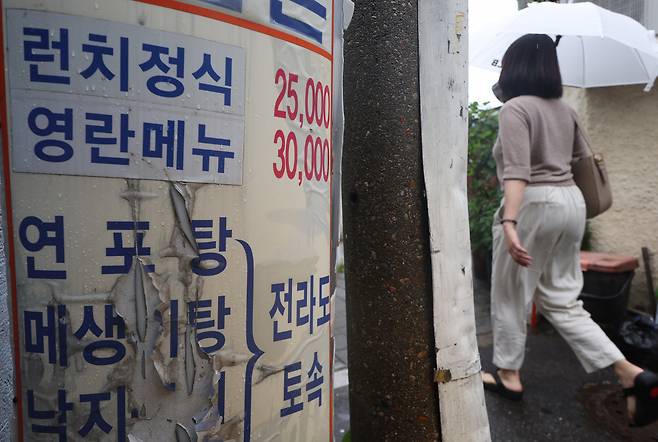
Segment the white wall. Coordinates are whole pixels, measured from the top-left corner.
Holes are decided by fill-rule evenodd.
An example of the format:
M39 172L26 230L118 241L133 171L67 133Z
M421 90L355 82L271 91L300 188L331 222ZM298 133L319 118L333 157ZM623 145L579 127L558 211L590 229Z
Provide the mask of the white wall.
M629 16L640 22L649 29L658 29L658 0L576 0L575 2L591 1L596 4L607 9ZM561 0L561 3L570 3L570 0Z

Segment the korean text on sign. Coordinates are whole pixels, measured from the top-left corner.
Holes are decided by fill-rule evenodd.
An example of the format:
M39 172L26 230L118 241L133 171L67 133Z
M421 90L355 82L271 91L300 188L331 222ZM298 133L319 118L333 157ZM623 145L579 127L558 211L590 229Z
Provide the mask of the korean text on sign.
M45 12L8 10L8 39L12 46L23 50L9 51L11 111L13 116L12 143L20 145L12 150L14 171L27 172L190 181L241 185L245 108L245 49L224 44L138 26Z

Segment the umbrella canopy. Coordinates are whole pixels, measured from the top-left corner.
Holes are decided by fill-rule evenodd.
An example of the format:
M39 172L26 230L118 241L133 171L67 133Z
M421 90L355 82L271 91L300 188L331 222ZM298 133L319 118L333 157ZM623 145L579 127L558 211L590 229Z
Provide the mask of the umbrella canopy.
M555 39L557 35L562 35L557 50L564 85L586 88L635 84L646 84L649 91L658 73L658 45L653 31L649 31L636 21L624 15L615 13L588 2L568 4L547 2L532 4L520 11L509 21L495 30L493 38L485 39L481 45L473 49L471 61L472 65L500 71L502 57L511 43L519 37L527 33L547 34Z

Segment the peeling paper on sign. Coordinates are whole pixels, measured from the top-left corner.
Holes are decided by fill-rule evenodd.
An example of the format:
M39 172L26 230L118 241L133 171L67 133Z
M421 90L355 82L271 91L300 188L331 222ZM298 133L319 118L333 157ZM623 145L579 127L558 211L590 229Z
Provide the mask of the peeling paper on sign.
M198 255L198 246L194 237L192 227L190 214L192 211L194 204L194 192L189 190L190 188L179 183L172 183L170 189L171 198L179 228L181 229L188 244L194 251L197 257Z

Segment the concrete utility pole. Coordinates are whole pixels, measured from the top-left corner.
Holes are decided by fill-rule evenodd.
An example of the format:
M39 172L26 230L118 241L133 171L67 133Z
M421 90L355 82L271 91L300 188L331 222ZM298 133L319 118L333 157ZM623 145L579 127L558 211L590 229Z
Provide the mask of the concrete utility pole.
M346 125L343 159L343 187L351 425L353 441L440 441L438 393L434 382L435 360L430 252L427 208L424 194L420 126L417 1L401 2L389 0L359 0L345 41L345 81L344 86Z
M359 2L345 44L345 100L346 124L343 169L343 185L351 423L353 441L379 440L469 442L490 441L475 335L466 188L467 124L467 0L419 0L409 3L366 0Z

